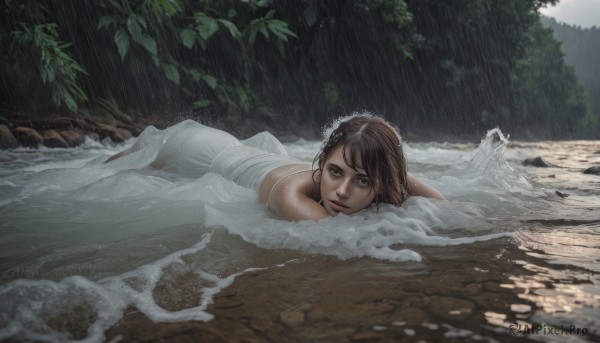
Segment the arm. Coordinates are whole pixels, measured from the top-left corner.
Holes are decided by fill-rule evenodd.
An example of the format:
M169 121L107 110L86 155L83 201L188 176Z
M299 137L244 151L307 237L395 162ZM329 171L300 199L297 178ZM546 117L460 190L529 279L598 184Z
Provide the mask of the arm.
M408 181L410 193L411 196L419 196L436 199L441 200L446 200L446 198L438 191L429 185L421 181L409 174L408 175Z
M127 149L108 158L104 163L109 163L109 162L119 158L127 155L132 152L130 147L129 149Z

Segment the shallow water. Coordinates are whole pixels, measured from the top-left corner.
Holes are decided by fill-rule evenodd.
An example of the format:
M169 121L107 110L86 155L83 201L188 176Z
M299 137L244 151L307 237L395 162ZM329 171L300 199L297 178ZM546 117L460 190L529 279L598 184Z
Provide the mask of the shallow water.
M600 176L582 174L583 169L600 163L600 141L539 142L505 142L494 131L480 144L409 143L405 146L410 172L439 189L450 201L442 202L412 197L401 209L383 205L378 214L373 208L354 215L330 218L317 222L290 223L276 219L257 200L256 193L211 173L195 180L155 170L119 170L103 163L107 156L126 148L90 142L76 149L8 150L0 154L0 340L66 341L189 339L198 341L365 340L437 341L454 337L475 341L512 341L514 335L538 341L599 341L600 329ZM320 143L301 141L285 145L289 154L311 162ZM522 159L541 156L559 167L537 168L520 166Z

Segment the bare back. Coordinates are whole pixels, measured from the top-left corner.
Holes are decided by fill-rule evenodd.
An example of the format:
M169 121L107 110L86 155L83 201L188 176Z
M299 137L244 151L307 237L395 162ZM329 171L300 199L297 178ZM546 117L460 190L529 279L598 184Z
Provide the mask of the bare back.
M261 185L259 192L259 201L266 203L270 209L283 219L296 221L301 220L318 220L327 217L326 211L319 203L320 196L318 188L313 179L314 170L309 170L311 165L303 164L292 164L275 169L268 174Z

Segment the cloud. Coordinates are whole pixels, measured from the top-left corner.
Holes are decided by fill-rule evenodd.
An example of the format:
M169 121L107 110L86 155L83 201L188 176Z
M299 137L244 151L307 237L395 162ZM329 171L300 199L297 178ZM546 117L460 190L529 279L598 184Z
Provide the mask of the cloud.
M572 25L576 25L584 27L588 27L595 26L600 27L600 0L560 0L556 6L543 8L539 11L543 14L555 18L557 21L566 23Z

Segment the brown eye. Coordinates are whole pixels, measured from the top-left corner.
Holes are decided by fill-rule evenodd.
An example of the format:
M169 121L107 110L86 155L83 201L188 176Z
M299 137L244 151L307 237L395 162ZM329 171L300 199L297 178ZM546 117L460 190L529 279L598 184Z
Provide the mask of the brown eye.
M366 178L358 178L357 181L356 181L359 186L363 187L370 186L370 180Z
M336 177L341 176L341 171L336 168L332 167L330 167L329 170L331 174L331 175Z

